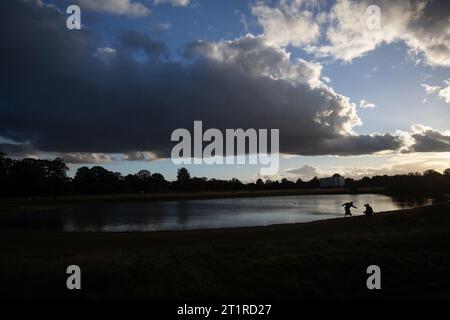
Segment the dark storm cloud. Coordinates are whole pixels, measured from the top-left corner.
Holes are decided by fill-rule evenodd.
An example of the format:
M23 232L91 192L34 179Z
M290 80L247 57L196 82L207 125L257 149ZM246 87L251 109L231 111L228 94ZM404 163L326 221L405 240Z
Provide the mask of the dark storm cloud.
M419 47L423 50L426 61L432 65L450 66L450 2L445 0L424 1L417 1L415 2L425 4L422 12L409 22L408 27L412 36L411 37L410 42L415 43L419 43Z
M8 155L27 155L31 154L36 153L36 151L32 146L25 144L18 144L4 143L0 143L0 152L2 152Z
M450 152L450 135L445 135L437 131L433 130L427 130L422 132L411 135L414 138L415 142L411 147L411 151L416 152Z
M155 41L151 39L147 36L141 33L131 30L123 30L119 33L118 38L119 42L123 49L129 52L133 52L135 50L143 50L147 56L150 58L162 56L164 57L168 57L169 53L166 45L159 41Z
M75 154L77 159L81 153L120 153L132 155L136 152L150 152L158 156L168 156L171 147L170 134L176 128L192 128L194 120L202 120L205 128L280 128L281 152L300 154L330 154L351 155L398 149L402 144L397 137L390 135L352 135L349 130L360 121L353 106L347 98L335 93L331 88L319 83L320 66L300 60L293 66L286 60L287 54L281 49L266 46L258 37L247 37L232 41L223 41L215 44L191 45L200 56L185 63L171 62L164 58L167 54L166 46L134 31L121 31L117 38L117 48L103 47L95 34L89 30L69 31L65 26L65 16L54 8L31 1L1 1L0 6L0 35L3 44L0 53L2 94L0 98L0 136L25 144L26 148L46 152ZM143 61L134 61L133 53L142 49L150 59Z
M68 163L76 164L93 163L109 163L117 160L115 158L109 155L100 153L101 154L93 153L64 153L62 154L58 154L54 155L61 158Z
M384 150L396 150L403 146L403 140L399 137L389 134L382 135L353 135L329 139L325 138L319 141L310 140L310 142L306 141L302 146L302 151L295 149L293 142L286 141L286 149L290 153L297 154L320 155L324 153L320 150L327 150L327 154L340 155L351 155L370 154Z

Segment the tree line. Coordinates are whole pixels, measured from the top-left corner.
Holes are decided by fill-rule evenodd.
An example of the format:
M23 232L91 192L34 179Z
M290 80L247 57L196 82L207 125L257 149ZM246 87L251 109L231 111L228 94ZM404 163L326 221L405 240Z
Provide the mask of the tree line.
M23 196L29 197L40 196L54 196L72 194L108 194L131 193L153 193L175 191L228 191L249 190L302 189L320 188L320 181L318 177L305 181L299 179L292 181L285 178L278 180L265 180L259 179L253 183L244 183L235 178L227 180L192 177L186 168L179 168L176 180L168 182L161 173L152 173L147 170L142 170L134 174L129 174L124 176L120 173L110 171L100 166L86 167L80 167L73 178L67 176L68 168L63 159L46 160L25 158L20 160L9 158L4 154L0 153L0 197ZM450 168L445 170L443 174L433 170L428 170L423 173L412 173L405 175L365 177L359 180L345 179L346 187L356 192L361 188L381 187L390 193L405 194L441 194L450 193Z
M390 176L386 175L381 175L370 177L364 177L359 180L354 180L349 178L345 179L345 186L351 189L365 188L382 187L390 194L409 195L421 194L440 195L450 195L450 168L444 170L442 174L432 169L424 171L423 173L415 172L411 172L407 174Z

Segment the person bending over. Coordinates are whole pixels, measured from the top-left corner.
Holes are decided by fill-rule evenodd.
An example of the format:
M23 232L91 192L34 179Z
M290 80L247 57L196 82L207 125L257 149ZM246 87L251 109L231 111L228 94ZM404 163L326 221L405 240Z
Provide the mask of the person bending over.
M348 216L352 216L350 209L350 208L354 207L352 208L357 208L357 207L353 205L353 202L350 202L342 204L342 208L343 206L345 210L345 216L350 215Z

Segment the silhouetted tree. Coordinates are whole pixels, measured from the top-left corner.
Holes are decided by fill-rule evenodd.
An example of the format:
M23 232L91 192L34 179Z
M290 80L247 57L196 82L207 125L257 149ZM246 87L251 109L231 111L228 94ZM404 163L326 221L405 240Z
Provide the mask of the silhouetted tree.
M450 168L448 168L444 170L443 175L447 177L450 177Z
M316 188L320 187L320 181L318 177L316 176L314 177L307 183L310 188Z
M432 169L431 169L424 171L423 176L428 177L435 177L442 176L442 174Z
M230 187L231 185L232 190L237 191L235 190L239 190L243 188L243 185L241 181L235 178L232 178L230 182Z
M281 188L285 189L289 189L295 187L295 183L291 181L290 181L286 178L282 178L281 182L280 184Z
M257 179L256 183L256 187L261 188L264 186L264 183L262 179L260 178L258 179Z
M155 173L151 175L152 187L152 191L158 192L165 191L168 189L168 183L165 179L163 175L159 173Z
M115 193L120 192L120 178L114 173L103 168L99 166L95 166L90 169L86 167L82 167L78 169L74 179L74 184L77 190L82 193L92 193L96 194L107 193Z
M341 177L341 175L337 173L335 173L335 175L334 173L332 177L336 178L337 176L337 178L340 177Z
M141 179L135 174L128 174L124 179L123 184L123 188L125 192L130 193L140 193L144 192Z
M145 180L149 180L151 177L151 173L147 170L141 170L136 174L138 178L144 181Z
M176 183L177 189L184 190L188 190L191 178L189 173L187 169L183 167L181 168L179 168L177 174L177 185Z
M47 167L47 174L52 193L54 198L59 194L64 192L65 187L68 181L66 174L68 168L62 158L57 158L52 161L46 161Z
M190 175L187 169L183 167L179 169L178 168L177 177L177 181L180 183L185 183L189 182L190 178Z

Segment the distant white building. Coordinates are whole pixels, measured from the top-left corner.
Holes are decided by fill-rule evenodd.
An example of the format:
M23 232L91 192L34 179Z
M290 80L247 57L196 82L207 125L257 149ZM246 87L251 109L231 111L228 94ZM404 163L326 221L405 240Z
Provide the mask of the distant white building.
M344 187L345 185L345 179L344 177L339 175L340 174L335 174L331 177L327 178L322 178L318 181L320 181L320 187L323 188L331 188Z

